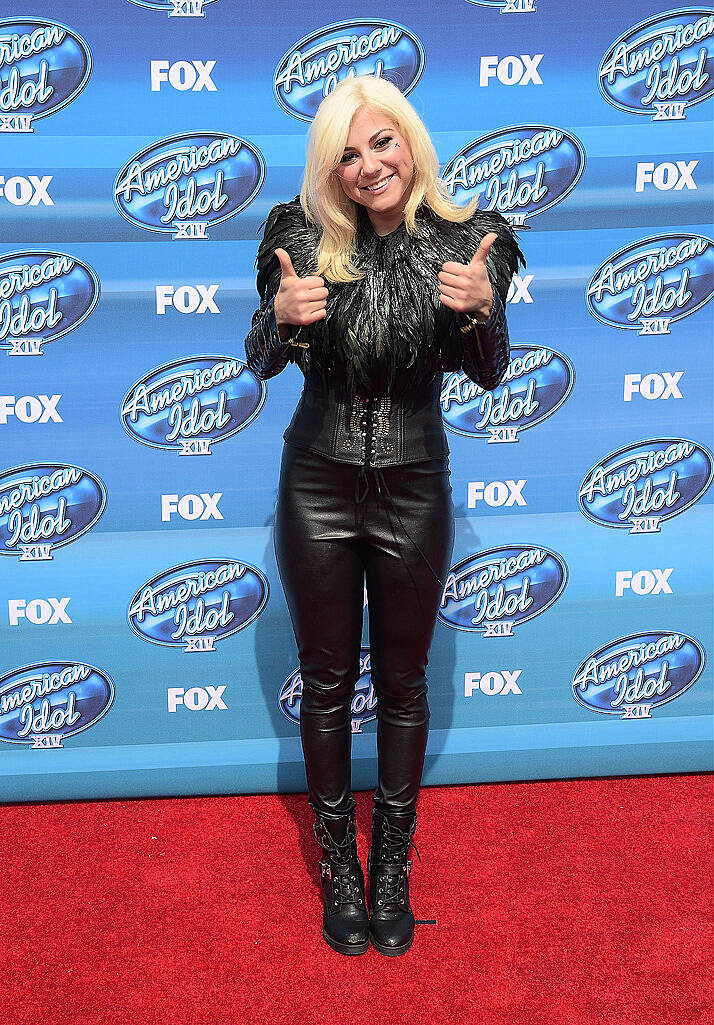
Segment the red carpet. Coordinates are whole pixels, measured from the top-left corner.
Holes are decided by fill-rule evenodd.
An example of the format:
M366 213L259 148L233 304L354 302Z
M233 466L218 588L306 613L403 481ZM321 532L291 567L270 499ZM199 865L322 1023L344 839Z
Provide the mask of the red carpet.
M413 856L412 901L417 918L437 919L437 925L418 925L413 947L405 956L387 959L373 950L351 959L330 951L320 936L321 908L316 867L319 850L311 835L312 816L304 795L223 797L1 805L3 845L2 988L0 997L3 1023L178 1025L317 1023L364 1025L463 1023L483 1025L711 1025L713 1019L712 946L712 776L690 775L422 788L416 841L423 863ZM371 792L357 795L360 853L366 858Z

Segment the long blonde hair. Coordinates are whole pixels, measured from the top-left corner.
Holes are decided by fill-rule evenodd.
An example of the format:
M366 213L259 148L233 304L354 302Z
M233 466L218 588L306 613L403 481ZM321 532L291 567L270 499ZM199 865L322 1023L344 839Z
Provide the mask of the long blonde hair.
M335 171L343 154L352 119L358 110L365 108L385 116L394 123L409 145L413 157L414 175L411 191L404 209L405 228L411 235L415 230L415 213L422 202L447 221L460 222L467 220L478 206L478 197L463 207L456 204L448 197L446 185L439 177L438 158L424 123L399 89L388 80L371 76L353 76L343 80L320 103L309 132L305 171L299 197L306 218L323 229L317 251L317 273L332 282L358 281L364 275L353 265L355 232L357 223L357 205L343 191Z

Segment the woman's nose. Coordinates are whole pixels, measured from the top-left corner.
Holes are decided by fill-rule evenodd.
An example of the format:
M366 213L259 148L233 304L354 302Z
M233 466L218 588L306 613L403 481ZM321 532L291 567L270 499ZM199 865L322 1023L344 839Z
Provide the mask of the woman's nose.
M362 173L364 177L372 177L381 167L381 162L375 154L370 154L363 158L362 169Z

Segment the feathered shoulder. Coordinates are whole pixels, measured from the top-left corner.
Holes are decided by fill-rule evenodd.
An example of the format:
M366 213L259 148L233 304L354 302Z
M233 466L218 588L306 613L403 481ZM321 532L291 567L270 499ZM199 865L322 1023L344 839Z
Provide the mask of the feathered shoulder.
M451 222L437 215L423 203L416 215L416 238L427 250L432 249L435 263L451 259L468 263L484 236L493 231L498 237L488 256L489 268L500 296L504 302L513 275L517 273L519 264L525 268L525 260L513 228L499 212L477 210L464 222ZM316 251L321 236L318 227L307 220L298 195L292 201L274 205L264 223L266 227L256 255L257 289L262 300L270 292L271 278L275 277L277 290L280 277L280 266L274 251L278 247L286 249L297 273L301 277L316 273ZM358 210L358 235L365 234L359 230L365 227L368 218L363 207ZM368 231L377 246L380 246L379 237ZM365 239L360 247L365 257Z
M468 263L475 253L482 239L490 232L494 232L497 236L487 259L490 276L504 304L511 280L520 265L525 267L525 259L514 230L506 219L499 212L476 210L467 220L460 222L449 221L434 213L430 208L423 205L417 217L418 236L427 251L432 250L435 263L451 260L462 263Z
M316 226L307 220L298 195L292 200L286 203L278 203L270 211L265 221L265 230L258 248L255 264L257 272L256 286L261 300L278 290L280 278L280 264L274 252L276 248L282 248L287 251L298 276L303 277L316 272L315 254L319 241L319 232Z

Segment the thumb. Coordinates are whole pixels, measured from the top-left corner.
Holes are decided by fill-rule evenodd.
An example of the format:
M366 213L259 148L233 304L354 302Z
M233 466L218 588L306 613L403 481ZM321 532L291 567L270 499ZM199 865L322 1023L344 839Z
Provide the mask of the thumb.
M484 236L474 256L470 262L473 265L479 263L485 263L488 255L492 246L499 236L494 232L490 232Z
M284 280L291 277L298 277L293 267L289 254L283 248L277 248L274 252L278 259L281 269L281 279Z

